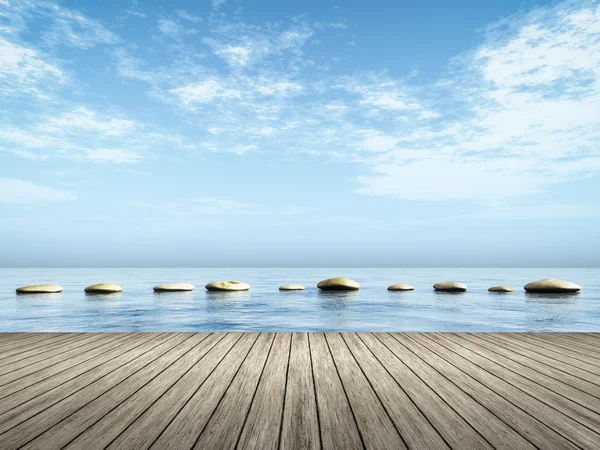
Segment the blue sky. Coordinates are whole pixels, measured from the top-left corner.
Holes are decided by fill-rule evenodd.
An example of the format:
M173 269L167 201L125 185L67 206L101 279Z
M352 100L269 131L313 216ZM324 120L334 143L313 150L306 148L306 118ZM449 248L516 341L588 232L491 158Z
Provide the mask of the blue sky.
M600 266L600 1L537 2L477 1L330 1L290 2L229 0L149 2L0 0L0 266Z

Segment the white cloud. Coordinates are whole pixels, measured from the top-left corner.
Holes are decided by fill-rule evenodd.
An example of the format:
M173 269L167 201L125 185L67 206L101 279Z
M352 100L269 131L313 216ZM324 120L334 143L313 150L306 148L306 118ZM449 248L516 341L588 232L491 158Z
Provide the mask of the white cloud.
M158 24L158 28L160 32L170 37L176 36L182 31L182 27L178 23L171 19L159 19Z
M95 112L86 107L77 107L71 112L67 112L62 114L57 117L51 117L40 129L60 133L69 128L73 128L97 132L105 136L120 136L124 134L132 132L136 125L134 121L126 119L107 117L101 117Z
M262 81L261 84L255 89L262 94L267 95L284 95L290 93L297 93L303 90L303 86L299 82L281 81L268 82Z
M133 151L124 149L112 148L98 148L94 149L87 149L82 156L83 159L93 162L104 163L110 163L127 164L136 163L142 160L143 156Z
M43 56L35 49L19 46L0 38L0 90L6 95L21 93L34 93L42 96L44 85L56 83L64 83L66 80L66 76L60 68L45 61Z
M176 12L179 17L183 19L191 22L198 23L202 21L202 17L196 16L184 10L177 10Z
M74 106L68 111L61 111L56 108L32 118L21 120L18 126L0 122L0 151L10 152L31 159L40 159L57 158L81 161L127 164L136 163L144 159L147 153L164 149L184 148L187 144L176 134L160 132L148 124L125 118L114 112L101 111L88 106ZM148 149L148 142L152 142L152 148Z
M440 84L448 89L439 102L447 101L452 107L440 108L440 118L432 117L432 122L413 130L414 140L399 141L389 152L388 161L371 165L372 174L361 178L363 185L359 192L366 194L395 196L408 199L435 200L472 199L476 200L499 199L543 192L550 185L591 175L600 171L600 158L597 147L600 134L600 7L574 7L571 2L553 8L536 10L524 18L513 18L519 22L512 34L490 32L491 37L471 54L464 56L450 78ZM455 98L467 106L461 111L463 119L449 118L457 115Z
M213 9L219 9L222 5L226 3L227 0L212 0L211 4L212 4Z
M39 205L47 203L52 203L75 200L77 198L74 194L49 187L39 185L28 181L6 178L0 178L0 203L23 205Z
M218 98L238 98L242 95L240 92L234 89L227 88L222 81L216 78L210 78L202 82L190 84L179 88L172 89L171 93L175 94L181 101L184 105L188 106L195 103L208 103Z
M55 3L45 2L41 2L36 4L37 11L35 12L52 20L50 27L42 33L43 40L49 45L65 45L78 48L87 49L103 44L115 44L120 40L116 34L106 28L101 22L91 19L80 12L59 6Z
M241 66L245 66L249 62L250 56L252 50L244 47L238 46L232 47L226 47L216 53L226 60L230 64L234 66L238 65Z

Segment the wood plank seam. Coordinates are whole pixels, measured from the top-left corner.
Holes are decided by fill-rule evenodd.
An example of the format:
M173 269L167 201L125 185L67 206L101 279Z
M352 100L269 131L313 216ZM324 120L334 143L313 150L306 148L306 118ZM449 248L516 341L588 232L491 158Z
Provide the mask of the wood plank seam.
M36 364L42 363L56 357L59 357L64 354L78 349L79 348L92 345L91 349L95 349L121 338L118 336L109 336L110 340L107 342L94 342L92 337L88 340L86 339L82 344L59 353L48 356L37 361L34 361L21 367L17 367L12 370L5 372L0 375L0 378L4 377L18 371L25 371L15 379L13 379L0 385L1 387L11 383L18 379L20 379L30 375L68 361L69 357L64 357L46 366L41 366L38 370L30 371L27 369Z
M360 335L360 333L355 333L358 338L362 341L365 346L373 356L380 364L410 400L440 437L450 449L452 447L445 437L431 421L427 414L419 406L409 393L405 390L388 369L384 363L373 351ZM370 333L375 336L382 345L386 348L409 370L420 380L431 389L431 387L426 383L423 380L412 368L408 366L392 351L382 341L378 339L374 333ZM438 399L449 406L458 416L462 417L454 408L438 395ZM463 418L467 424L469 422ZM481 435L477 430L474 431ZM487 441L483 435L483 439ZM431 390L435 393L435 390Z
M560 358L566 356L580 362L596 366L598 366L600 371L600 362L593 361L586 357L586 355L582 355L577 352L573 352L571 349L562 347L561 346L553 345L547 341L538 338L534 336L525 336L526 338L533 339L535 343L539 345L546 344L541 347L547 350L556 354L556 357L550 357L558 361L562 361ZM590 370L583 368L579 368L593 374L598 373ZM514 344L520 347L524 347L522 344L515 340ZM569 361L563 361L564 363L570 365ZM563 352L568 352L575 353L575 355L567 353ZM532 345L534 344L529 341L526 341ZM548 345L553 348L547 348L547 344ZM534 346L532 351L536 351Z
M284 418L285 406L286 402L285 402L287 390L288 379L290 363L292 344L292 340L290 335L288 354L288 358L286 368L286 373L284 386L283 393L283 398L279 430L277 450L281 450L283 429Z
M140 385L139 388L133 391L126 397L121 398L119 403L115 404L110 410L106 412L105 416L109 415L117 408L155 379L161 376L163 372L173 365L182 358L192 352L207 339L210 335L208 332L204 337L185 352L181 354L178 358L174 360L162 370L144 384ZM102 419L101 417L95 422L90 424L89 426L82 430L63 446L68 447L71 443ZM132 418L131 423L132 423L148 409L150 409L168 390L167 388L164 392L139 414L134 418ZM192 365L188 369L182 372L175 382L171 384L171 387L185 375L194 366ZM220 339L213 343L210 347L211 349L223 339L226 335L225 333ZM117 436L106 445L106 447L110 445L118 436ZM199 359L196 363L200 362L206 354ZM184 341L175 346L182 345ZM193 335L191 335L189 339L193 339Z
M314 372L313 357L311 346L310 333L307 334L308 349L310 357L311 377L312 380L313 394L315 397L316 412L317 422L319 430L319 445L322 450L323 447L322 428L321 423L321 419L319 411L318 402L317 390L316 389Z
M535 398L560 413L578 422L582 425L594 432L598 432L589 425L583 422L581 418L576 417L575 414L571 414L560 409L556 406L549 403L545 396L538 396L533 393L526 390L524 386L517 385L514 381L503 380L525 393ZM507 371L513 373L519 377L523 378L547 391L551 394L558 395L568 401L576 404L595 414L593 411L576 403L566 396L539 383L530 379L524 375L508 368L488 357L484 355L479 355L481 357L500 367L498 372ZM434 333L437 335L441 336L446 340L465 349L469 352L479 354L474 351L469 349L463 345L450 339L442 334ZM496 374L476 363L471 363L490 374L496 377L503 379ZM456 354L458 354L455 350L449 349Z
M52 373L52 374L44 378L24 387L15 390L11 390L9 394L5 396L0 396L0 400L10 395L12 395L23 390L44 382L56 376L72 369L73 368L85 363L91 359L86 359L70 367L60 371ZM135 339L134 333L131 333L131 336L127 337L120 341L118 345L109 347L109 348L94 357L97 357L115 350L116 349L125 345ZM105 345L112 344L117 340L106 343ZM32 375L40 371L38 371L28 375ZM59 386L63 384L62 382ZM88 371L82 372L84 373Z
M171 419L165 426L148 447L148 448L152 448L155 444L169 427L185 407L198 391L206 382L226 357L237 344L241 338L242 334L240 332L240 336L227 351L223 356L217 365L212 369L210 373L206 378L197 388L194 392L179 409L179 410ZM254 344L258 338L258 335L257 337L248 351L249 352Z
M363 446L366 450L366 445L364 437L362 432L358 424L357 418L349 398L346 387L340 375L338 365L334 357L329 343L326 338L325 341L334 365L336 369L336 374L339 379L351 412L360 438Z
M364 371L356 359L355 355L352 352L346 341L344 339L341 333L336 333L339 334L342 340L348 349L357 366L369 385L374 394L377 398L381 406L386 413L389 419L393 425L397 433L400 437L404 444L407 449L410 448L405 438L401 433L391 416L387 408L386 408L379 395L374 388L371 381L366 375Z
M474 382L480 384L485 388L489 390L502 399L512 407L520 411L534 421L539 423L543 426L548 427L546 424L526 410L516 405L511 401L498 393L490 386L476 379L472 376L461 369L442 355L432 349L413 337L411 334L407 333L404 335L409 339L415 342L418 347L422 347L425 351L434 355L441 359L446 364L453 367L457 371L462 373ZM496 417L510 427L533 445L539 448L539 445L537 445L520 432L509 425L500 417L483 404L475 397L471 395L450 378L449 378L426 361L415 354L418 357L426 364L456 386L459 389L469 396ZM560 436L566 439L579 449L580 447L567 438L562 435ZM389 333L400 345L403 345L393 334ZM410 351L414 354L409 348L406 349Z
M127 379L153 362L162 356L162 354L153 359L149 361L135 371L131 373L126 377L122 380L110 388L111 389ZM58 422L59 423L66 419L71 415L87 405L87 404L101 396L104 392L92 399L87 403L78 408L70 414L63 419ZM27 441L23 443L20 447L24 446L38 437L42 434L48 430L45 429ZM175 333L166 340L157 344L154 348L169 341L177 336L182 333ZM36 416L42 413L53 406L53 405L39 411L32 416L25 420L30 420L31 418ZM60 399L59 402L73 396L74 394L68 396ZM139 355L139 356L133 359L132 361L140 357L143 357L143 355ZM106 377L108 375L104 375L102 378ZM172 349L166 350L168 351ZM53 424L53 426L55 425L57 424ZM125 366L120 366L123 367Z
M596 382L585 379L577 375L566 372L559 366L552 366L548 363L541 361L531 359L532 363L531 367L529 366L524 366L529 369L554 379L565 384L586 394L591 395L600 399L600 385ZM597 393L592 392L588 392L585 390L564 382L564 381L541 371L535 368L536 364L539 368L539 364L561 372L568 376L574 377L586 382L597 385L599 389ZM498 342L491 341L489 337L476 335L476 337L486 342L495 346L499 346ZM479 345L484 349L509 359L509 358L496 351ZM517 354L526 358L528 357L520 353ZM516 360L512 360L516 363L523 364ZM556 376L561 376L557 374Z
M492 374L454 352L451 352L464 359L472 366L477 367L477 369L491 376L499 379L509 385L513 388L524 393L527 397L531 397L541 403L548 407L545 403L533 396L515 386L508 382ZM574 437L567 434L569 433L559 432L562 436L573 443L579 447L582 446L572 439ZM531 414L531 412L526 410L522 408L519 408L530 416L544 424L540 419ZM460 370L462 370L452 363L445 357L436 352L435 353ZM514 404L514 402L504 399L511 403L516 409L518 406ZM564 416L561 411L557 411L566 418L572 419L568 416ZM435 343L437 343L427 336L425 336L427 340L430 340ZM443 347L448 351L448 347L442 346ZM576 421L579 425L583 426L578 422Z

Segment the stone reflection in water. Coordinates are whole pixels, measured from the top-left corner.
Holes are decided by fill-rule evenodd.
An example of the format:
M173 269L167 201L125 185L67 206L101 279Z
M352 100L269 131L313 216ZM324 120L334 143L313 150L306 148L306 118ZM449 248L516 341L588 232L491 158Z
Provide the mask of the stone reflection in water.
M439 308L444 311L455 312L461 312L462 310L463 303L466 299L468 295L467 292L461 291L446 291L434 290L434 295L436 300L440 300Z
M318 291L319 306L323 312L322 317L322 321L326 329L333 331L345 327L351 320L352 314L350 310L350 306L355 303L360 295L358 291Z
M557 326L561 327L568 326L574 321L570 311L571 307L578 303L579 292L573 292L571 293L525 293L525 302L534 306L527 318L533 331L543 332L552 330Z

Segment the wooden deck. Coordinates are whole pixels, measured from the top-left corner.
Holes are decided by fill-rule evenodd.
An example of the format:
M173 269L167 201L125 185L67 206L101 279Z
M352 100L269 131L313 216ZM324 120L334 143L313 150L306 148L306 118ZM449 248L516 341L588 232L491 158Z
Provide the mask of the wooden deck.
M559 449L600 449L600 333L154 333L0 333L0 449L141 449L207 449L236 448L265 450L274 449Z

